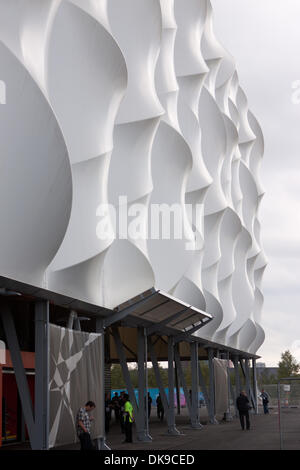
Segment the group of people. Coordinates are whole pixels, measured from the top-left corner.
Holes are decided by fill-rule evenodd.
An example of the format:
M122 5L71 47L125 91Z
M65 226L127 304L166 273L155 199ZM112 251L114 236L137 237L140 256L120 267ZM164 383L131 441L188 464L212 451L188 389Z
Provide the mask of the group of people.
M133 407L126 392L121 392L119 397L117 391L111 399L108 392L105 397L105 432L109 433L109 425L111 418L112 410L114 410L116 421L120 423L121 428L121 432L125 434L125 438L124 442L128 443L132 443L132 425L134 421ZM91 423L94 418L89 414L97 407L93 401L88 401L85 406L80 408L76 418L77 434L79 438L81 446L81 450L96 450L91 439ZM250 430L250 423L249 412L252 407L245 391L242 391L236 401L237 408L239 412L240 422L242 430ZM163 421L164 415L164 408L160 394L156 397L157 412L157 416L160 421ZM269 395L262 389L260 396L262 400L265 415L269 413L268 405L269 401ZM148 400L148 418L150 417L151 411L152 399L149 392L147 398L145 396L145 408Z
M105 429L107 434L109 432L110 422L112 418L112 412L114 412L115 417L115 421L120 423L121 431L123 433L125 433L124 415L124 407L127 400L128 402L128 396L123 390L119 396L116 391L111 399L109 393L106 394L105 401ZM157 412L157 416L160 421L163 421L164 417L164 409L162 401L160 394L159 393L156 399ZM147 410L148 418L149 419L151 415L152 403L152 398L149 392L145 398L145 403L144 405Z
M121 428L121 432L125 434L125 438L124 442L128 443L132 443L132 425L134 421L133 407L129 399L129 395L122 391L119 396L117 391L111 399L109 392L105 396L105 434L109 432L112 411L114 411L116 422L119 422ZM77 414L76 420L77 432L81 446L81 450L95 450L95 449L90 436L91 424L94 418L90 415L96 406L94 402L88 401L85 406L80 408ZM164 417L164 409L161 398L159 393L156 399L157 409L157 416L160 421L163 421ZM152 412L151 411L152 399L148 391L147 399L145 396L145 408L148 401L148 420Z
M107 393L105 399L105 430L107 434L109 431L110 423L112 415L113 410L115 415L115 420L119 423L121 428L121 432L125 434L125 442L132 442L132 424L134 421L133 411L133 407L129 399L129 395L122 391L119 396L116 391L114 395L111 399L110 397L110 393Z
M239 412L239 416L242 430L244 430L245 429L245 425L246 423L246 430L250 430L250 423L249 412L252 408L250 404L249 400L245 391L242 391L236 401L237 408ZM263 388L260 397L262 400L262 402L264 410L264 414L269 414L268 404L269 402L269 397L268 393L264 391L264 389Z
M106 434L109 430L109 422L108 415L110 415L112 409L114 409L116 414L116 419L120 420L122 433L125 433L125 442L132 442L132 425L134 422L133 407L129 400L129 396L124 391L119 398L116 393L111 401L108 394L106 394L105 401L105 428ZM77 414L76 419L77 434L81 445L81 450L96 450L91 439L91 422L95 419L91 416L91 412L96 408L95 402L89 401L84 405L86 406L80 408Z

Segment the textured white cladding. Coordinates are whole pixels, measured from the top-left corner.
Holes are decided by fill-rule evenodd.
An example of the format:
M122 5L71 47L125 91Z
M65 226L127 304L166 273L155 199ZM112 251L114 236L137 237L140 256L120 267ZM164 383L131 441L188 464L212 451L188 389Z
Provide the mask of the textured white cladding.
M266 262L260 239L259 205L264 193L258 176L264 145L261 128L248 108L246 96L240 86L233 59L214 36L212 25L212 8L208 0L0 0L0 81L5 90L5 100L0 101L1 170L0 175L0 274L111 308L154 286L165 291L187 303L212 314L214 319L198 333L203 337L252 353L256 352L265 339L260 323L263 300L261 284ZM154 204L179 205L183 214L184 237L178 240L122 238L115 228L109 207L105 215L112 236L103 240L98 237L99 207L112 204L122 211L122 197L126 196L129 212L138 202L144 209L139 216L139 224L145 228L149 222L150 207ZM204 206L204 217L200 220L194 215L199 204ZM196 237L198 241L193 250L186 250L187 243Z

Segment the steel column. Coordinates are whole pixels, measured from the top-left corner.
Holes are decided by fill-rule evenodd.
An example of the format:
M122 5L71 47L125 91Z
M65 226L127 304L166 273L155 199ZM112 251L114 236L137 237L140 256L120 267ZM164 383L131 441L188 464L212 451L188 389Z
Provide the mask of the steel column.
M10 352L14 370L20 399L28 431L30 442L32 449L37 449L35 441L35 427L32 403L25 371L20 352L19 344L14 324L12 313L7 305L2 305L1 316L8 347Z
M168 338L168 379L169 401L168 424L168 432L171 434L180 434L176 427L175 418L174 395L174 339L171 335Z
M184 392L186 403L188 410L190 418L192 425L192 409L190 396L187 387L180 359L179 348L179 344L176 344L174 353L175 362L179 376L179 379Z
M126 358L124 351L118 328L113 326L112 330L112 334L114 339L117 352L120 362L125 383L127 388L131 403L134 409L135 418L135 422L137 423L138 409L133 386L132 385L129 371Z
M176 363L175 364L175 383L176 391L177 409L177 415L180 415L181 411L180 398L180 391L178 377L178 373Z
M152 441L152 438L149 433L149 428L148 409L148 344L147 331L145 327L143 330L144 337L145 357L145 382L147 401L146 420L146 438L150 441Z
M232 421L233 418L231 412L230 400L231 394L231 380L229 364L230 358L230 357L228 350L226 354L227 364L227 372L228 390L228 411L226 414L226 421Z
M251 385L250 370L249 363L249 359L245 359L245 369L246 381L247 393L249 398L252 403L253 411L251 412L255 413L256 407L256 405L252 387Z
M254 359L252 359L252 370L253 388L253 392L255 404L255 414L258 414L258 406L257 387L257 375L256 364L256 360Z
M199 379L200 387L204 396L205 403L208 413L210 405L209 402L210 401L205 382L203 374L201 369L200 362L199 360L198 363L198 367Z
M198 394L199 380L198 357L198 342L194 342L190 344L191 356L191 368L192 384L191 405L192 417L191 415L192 421L192 427L200 429L202 426L199 419L199 399Z
M249 368L249 364L248 359L245 359L244 362L245 371L246 387L247 395L251 401L251 388L250 379Z
M99 365L101 373L101 379L102 387L100 391L100 406L102 407L102 411L100 414L101 418L100 429L101 436L97 439L97 450L110 450L109 445L108 447L106 443L105 422L105 411L103 411L105 408L105 330L103 326L103 320L97 317L96 322L96 333L101 334L101 355L99 358Z
M168 419L169 411L168 413L169 406L168 399L166 395L164 387L162 382L160 373L158 363L153 345L150 338L149 339L148 341L149 351L153 367L157 385L159 389L163 405L167 417ZM169 425L169 420L168 423Z
M238 416L238 411L236 405L236 401L239 395L240 395L241 389L240 377L239 370L239 356L235 355L234 354L233 363L234 361L235 379L235 400L236 416Z
M214 365L213 361L214 355L214 353L212 348L208 348L208 353L209 375L209 415L210 423L213 424L217 424L217 421L215 417L215 386Z
M35 302L35 449L49 449L49 351L50 347L49 342L49 301L45 300Z
M3 385L3 378L2 369L2 365L0 362L0 449L2 445L2 403Z
M137 439L144 442L153 440L148 435L147 431L148 413L148 402L147 393L145 385L146 384L145 363L145 357L146 353L144 327L138 327L138 387L139 403L137 419L138 423L137 428Z
M238 417L238 411L236 401L235 391L231 382L230 380L230 391L234 406L235 412L235 416Z
M175 427L174 419L172 419L172 415L170 412L169 400L167 396L162 382L154 346L149 338L148 344L149 346L149 351L156 379L163 405L166 415L168 427L168 435L180 435L179 431Z

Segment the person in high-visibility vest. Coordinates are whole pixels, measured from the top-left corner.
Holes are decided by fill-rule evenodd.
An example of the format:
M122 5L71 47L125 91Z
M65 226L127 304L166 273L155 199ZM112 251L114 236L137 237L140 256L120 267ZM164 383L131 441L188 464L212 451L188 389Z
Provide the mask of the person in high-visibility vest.
M130 443L134 442L132 440L132 423L134 422L133 407L130 401L129 402L129 398L128 394L125 394L124 399L125 399L124 410L124 415L125 435L125 440L124 442Z

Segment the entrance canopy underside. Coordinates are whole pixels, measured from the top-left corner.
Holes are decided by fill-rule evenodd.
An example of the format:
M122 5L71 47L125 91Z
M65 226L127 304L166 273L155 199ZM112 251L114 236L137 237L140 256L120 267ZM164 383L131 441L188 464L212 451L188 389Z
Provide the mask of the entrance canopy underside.
M131 299L124 302L112 310L55 292L2 276L0 276L0 298L9 302L14 300L26 302L33 302L37 300L48 300L52 306L61 307L69 311L76 311L80 319L81 314L93 320L100 319L103 326L107 331L118 326L123 344L125 348L128 361L135 361L137 356L137 327L144 327L147 335L155 346L158 360L162 361L167 359L167 337L172 335L179 346L181 359L190 359L190 342L199 342L199 358L207 359L207 348L213 348L223 352L228 352L233 355L237 355L247 358L260 358L257 356L210 341L194 334L213 319L213 315L202 311L162 291L152 288ZM114 342L111 338L110 345L110 358L113 363L119 361L115 348ZM95 322L83 322L84 330L90 331ZM54 315L51 321L56 324Z
M149 330L154 333L155 331L160 332L164 332L172 330L173 334L177 334L180 332L190 334L203 326L214 318L210 314L202 311L162 291L153 288L118 306L118 311L122 311L129 307L136 306L131 312L131 316L136 319L137 324L141 321L149 322L154 325L149 326ZM141 302L144 298L145 302Z

